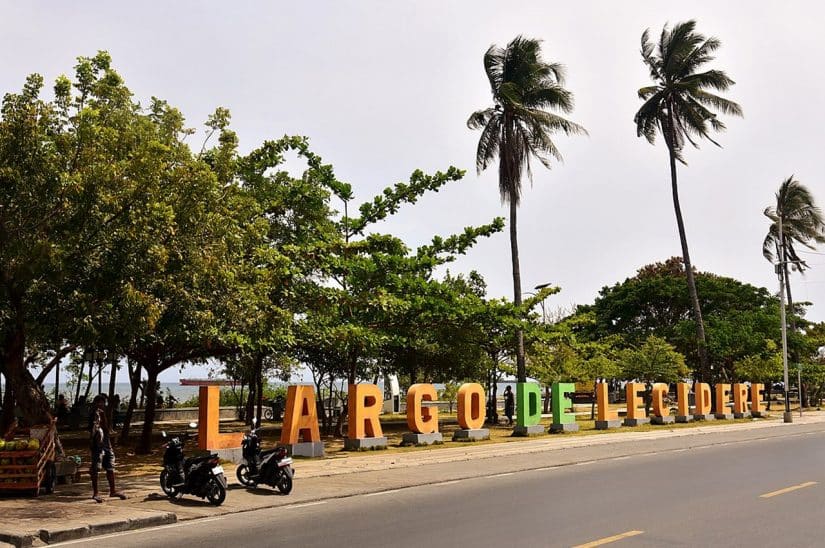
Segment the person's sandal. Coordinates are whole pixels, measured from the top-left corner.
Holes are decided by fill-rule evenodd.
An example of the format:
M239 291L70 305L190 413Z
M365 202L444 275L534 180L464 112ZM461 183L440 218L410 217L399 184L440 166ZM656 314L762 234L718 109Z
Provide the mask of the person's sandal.
M124 494L120 492L116 492L114 493L110 493L110 498L117 498L121 500L126 500L127 496Z
M98 495L93 495L92 498L96 503L104 503L103 498Z

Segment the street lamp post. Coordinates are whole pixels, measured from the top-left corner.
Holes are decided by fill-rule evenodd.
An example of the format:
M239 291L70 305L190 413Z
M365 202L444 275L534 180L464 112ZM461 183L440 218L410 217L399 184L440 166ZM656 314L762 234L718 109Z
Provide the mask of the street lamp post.
M546 321L545 299L542 299L540 304L542 309L542 323L545 324L547 320ZM538 291L547 287L551 286L552 284L548 282L548 283L539 284L534 287L535 290Z
M785 260L784 237L782 225L782 213L780 212L778 219L778 228L780 245L779 260L776 269L779 280L782 351L783 364L785 411L783 415L783 419L785 423L793 423L793 418L790 410L789 393L789 382L788 363L787 340L786 313L785 307L786 305L784 289L784 267Z
M104 353L100 351L96 351L96 356L98 363L98 394L102 394L102 379L103 363L103 359Z
M89 365L89 374L90 378L89 382L91 383L92 381L93 369L96 362L98 366L98 394L102 394L102 371L103 365L102 361L103 357L103 352L96 350L87 350L85 353L85 358Z

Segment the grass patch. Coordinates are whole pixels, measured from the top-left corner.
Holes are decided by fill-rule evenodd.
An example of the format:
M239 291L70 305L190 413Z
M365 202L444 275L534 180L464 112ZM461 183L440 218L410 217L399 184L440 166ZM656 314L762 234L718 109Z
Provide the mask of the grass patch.
M467 443L479 444L512 443L539 439L549 435L550 418L541 421L545 434L532 435L528 437L513 435L513 427L502 425L486 425L490 433L489 439L452 441L452 433L459 428L455 414L439 413L439 430L443 435L444 441L426 445L402 445L403 435L408 429L405 416L381 416L382 431L388 440L387 447L364 448L357 451L345 451L343 439L330 436L322 436L325 447L325 458L354 458L379 450L395 453L438 450L451 447L460 447ZM577 416L578 432L557 433L552 436L589 436L609 433L613 434L706 427L711 427L735 423L749 423L755 421L776 420L781 417L782 410L773 410L774 416L757 419L737 419L654 425L650 424L606 430L596 430L594 421L587 415ZM117 472L119 476L133 477L159 474L162 468L163 440L158 427L153 438L153 451L147 455L136 455L132 446L115 445ZM87 470L89 460L88 435L84 430L60 432L60 437L67 455L78 455L82 458L81 470ZM270 423L262 431L263 448L275 446L280 436L280 424ZM236 432L247 431L248 427L239 422L221 422L221 432ZM186 456L199 455L195 441L189 441L185 447ZM181 424L167 429L175 433L185 431L187 426ZM137 440L140 433L137 429L131 439ZM293 456L295 460L308 459L312 457Z

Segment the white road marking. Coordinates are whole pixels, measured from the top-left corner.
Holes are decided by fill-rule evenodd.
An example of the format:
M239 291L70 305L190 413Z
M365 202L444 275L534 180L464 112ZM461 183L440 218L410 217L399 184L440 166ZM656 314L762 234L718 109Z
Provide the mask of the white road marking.
M630 531L613 536L607 537L583 544L575 546L574 548L591 548L614 542L621 540L625 538L631 537L643 534L643 531L633 530L635 531Z
M760 495L760 498L769 498L780 495L795 491L807 487L812 486L818 483L814 481L809 481L811 482L807 482L782 489Z
M283 507L283 509L288 509L301 508L315 506L325 504L329 501L323 500L322 501L318 501L300 504L291 505Z
M373 493L364 494L363 496L366 497L378 496L395 493L396 493L402 490L400 489L393 489L395 490L390 490Z

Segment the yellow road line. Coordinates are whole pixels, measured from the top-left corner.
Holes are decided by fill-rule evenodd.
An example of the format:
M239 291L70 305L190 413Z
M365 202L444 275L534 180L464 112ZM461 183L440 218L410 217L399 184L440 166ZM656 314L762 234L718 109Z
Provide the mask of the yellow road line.
M813 481L800 484L775 491L760 495L760 498L769 498L780 495L788 493L796 490L815 485L818 483L814 481Z
M618 541L627 538L639 535L643 533L643 531L633 530L635 531L630 531L616 535L596 540L588 543L575 546L572 548L590 548Z

